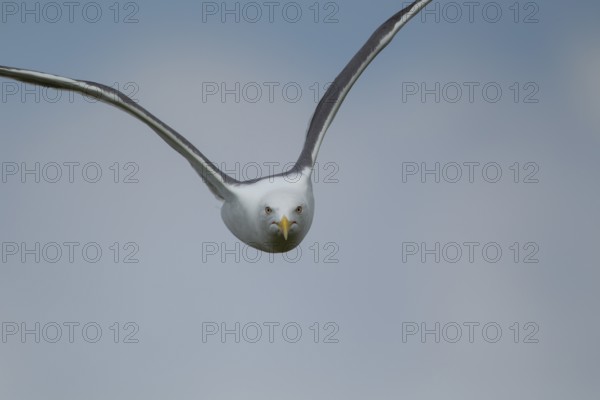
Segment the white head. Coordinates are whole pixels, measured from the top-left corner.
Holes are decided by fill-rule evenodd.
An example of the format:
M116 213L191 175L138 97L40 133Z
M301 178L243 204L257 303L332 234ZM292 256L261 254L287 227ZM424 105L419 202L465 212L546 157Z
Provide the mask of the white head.
M224 222L234 235L247 244L263 251L276 253L289 251L297 247L309 231L312 223L314 211L314 201L310 179L303 179L298 182L290 182L279 176L274 182L268 179L248 185L243 185L239 187L235 197L225 201L221 212Z
M262 236L266 246L271 248L265 251L276 252L286 252L298 246L308 232L312 222L314 211L314 204L312 200L312 194L309 196L294 191L278 190L267 194L259 201L257 212L259 221L258 226L263 233Z

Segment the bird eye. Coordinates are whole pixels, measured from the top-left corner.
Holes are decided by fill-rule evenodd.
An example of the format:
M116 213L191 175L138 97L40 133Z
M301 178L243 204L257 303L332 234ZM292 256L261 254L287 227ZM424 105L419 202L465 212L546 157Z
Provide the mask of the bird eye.
M269 207L267 207L269 206L265 207L265 212L267 215L271 214L273 210Z
M295 213L301 214L303 210L302 206L298 206L295 211L297 212Z

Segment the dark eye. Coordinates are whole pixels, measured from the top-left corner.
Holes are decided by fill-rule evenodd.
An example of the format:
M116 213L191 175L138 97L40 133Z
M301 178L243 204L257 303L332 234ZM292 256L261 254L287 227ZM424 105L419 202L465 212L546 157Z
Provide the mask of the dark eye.
M267 207L269 206L265 207L265 212L267 215L271 214L273 210L269 207Z
M303 210L302 206L298 206L295 211L297 212L295 213L301 214Z

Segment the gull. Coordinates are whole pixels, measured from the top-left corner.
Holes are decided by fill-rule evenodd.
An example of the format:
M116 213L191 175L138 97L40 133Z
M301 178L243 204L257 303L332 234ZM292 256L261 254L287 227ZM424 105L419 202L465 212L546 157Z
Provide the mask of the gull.
M314 213L314 202L311 176L321 143L338 110L354 83L379 52L388 45L399 30L432 0L417 0L394 15L381 25L376 30L335 79L326 91L317 106L310 121L303 148L295 165L286 172L247 181L239 181L225 174L184 137L119 91L99 83L68 78L30 70L0 66L0 76L42 86L77 92L94 98L123 110L149 126L168 144L188 161L218 199L222 201L221 214L224 223L237 238L250 246L266 252L276 253L287 252L299 245L310 229Z

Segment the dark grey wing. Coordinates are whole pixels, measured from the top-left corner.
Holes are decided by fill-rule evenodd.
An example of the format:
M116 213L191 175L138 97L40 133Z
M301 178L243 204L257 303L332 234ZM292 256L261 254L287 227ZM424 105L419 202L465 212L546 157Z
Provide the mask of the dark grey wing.
M386 47L401 28L424 7L432 0L417 0L393 16L381 25L372 35L336 78L325 93L317 106L310 122L304 146L295 167L296 172L308 168L312 168L316 160L319 149L324 136L335 116L344 99L360 75L381 50Z
M60 89L78 92L114 106L130 114L143 122L151 128L169 145L189 161L193 168L197 171L214 194L222 198L228 197L231 192L230 187L238 182L221 171L212 163L195 147L185 138L128 97L119 91L104 85L92 82L77 80L29 70L0 66L0 76L6 77L25 82Z

